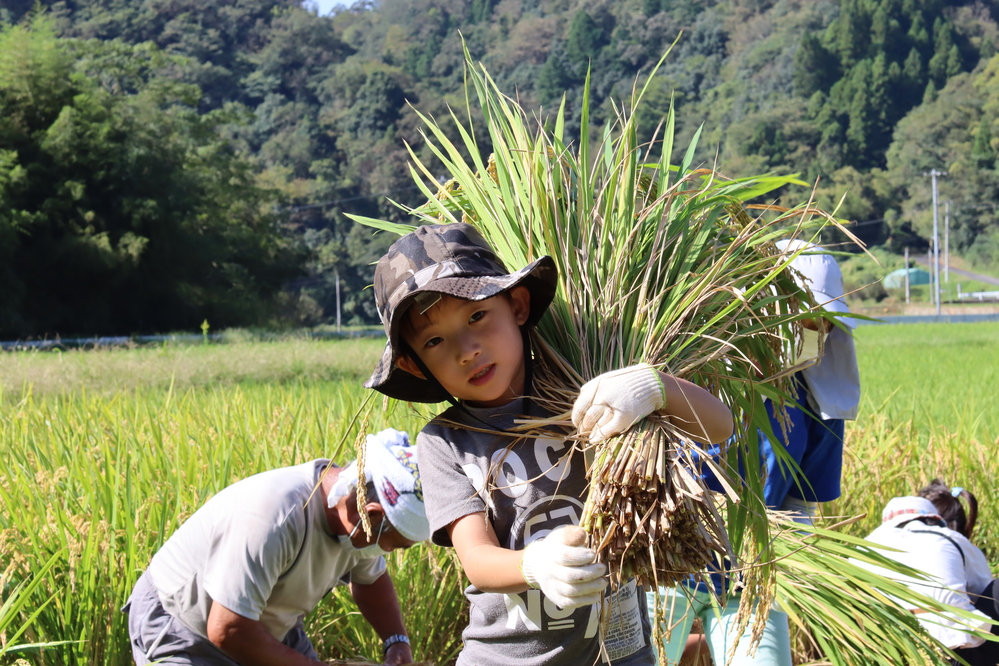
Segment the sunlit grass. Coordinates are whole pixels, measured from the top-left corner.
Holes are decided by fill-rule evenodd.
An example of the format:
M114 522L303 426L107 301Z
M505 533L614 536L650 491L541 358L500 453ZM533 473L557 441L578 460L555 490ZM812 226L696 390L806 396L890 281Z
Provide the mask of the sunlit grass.
M862 372L862 398L860 424L874 416L886 417L893 423L914 422L916 428L912 435L926 444L932 432L960 433L963 438L976 438L984 444L993 444L999 441L999 322L960 324L863 325L856 329L857 350Z
M37 608L42 610L18 641L26 644L70 639L78 643L44 648L44 664L130 664L131 660L124 615L118 611L150 557L182 521L222 487L257 472L328 456L347 462L359 425L350 421L370 395L356 380L132 392L105 395L84 393L38 397L29 394L7 404L0 416L0 529L0 563L4 599L23 581L43 581L21 597L21 623ZM440 552L429 555L425 545L397 558L395 573L418 655L450 655L459 641L463 605L460 581L450 555ZM333 650L328 656L379 656L380 641L357 615L348 595L333 594L310 622L321 629L316 643ZM383 411L381 401L373 398L368 430L392 426L414 433L426 418L396 403ZM39 569L56 553L61 553L47 576ZM11 621L12 632L22 625Z
M19 399L28 385L36 396L81 392L108 394L119 391L197 387L253 383L284 383L347 380L359 384L371 373L384 345L384 337L343 340L315 340L296 338L267 342L239 342L231 344L172 344L131 348L105 348L94 350L44 351L27 351L0 353L0 401L8 402Z

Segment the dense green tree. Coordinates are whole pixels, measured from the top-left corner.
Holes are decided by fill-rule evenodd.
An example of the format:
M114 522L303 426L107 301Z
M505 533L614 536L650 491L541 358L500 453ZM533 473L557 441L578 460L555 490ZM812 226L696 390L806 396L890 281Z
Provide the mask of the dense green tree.
M306 275L282 281L248 260L226 260L231 283L265 285L238 307L259 322L271 316L276 299L287 320L313 324L333 317L337 278L345 320L375 322L370 300L370 261L383 241L351 223L344 212L402 220L404 215L389 199L413 205L421 199L408 174L406 145L427 158L411 105L438 118L464 103L462 41L501 86L529 109L550 108L566 97L569 132L577 127L583 78L590 70L592 141L679 33L683 34L650 87L637 127L649 139L673 102L676 108L677 150L703 125L697 160L735 176L770 170L820 181L818 196L846 216L891 219L891 242L923 242L923 192L903 172L933 153L975 187L950 191L953 199L999 197L993 184L999 128L990 109L992 78L981 73L999 43L999 0L817 0L782 4L771 0L639 0L575 5L553 0L382 0L341 6L328 18L304 10L296 0L41 0L65 49L51 51L52 65L26 67L24 57L3 63L8 114L0 122L0 265L3 317L25 320L27 292L14 271L14 254L34 243L41 264L59 259L75 277L83 264L104 266L105 282L78 280L89 291L115 295L127 267L137 277L167 239L181 246L188 229L179 219L231 220L242 216L283 231L258 243L275 251L275 266L286 266L288 243L308 246L297 265ZM163 161L161 188L135 194L126 214L122 189L143 170L142 154ZM956 243L969 250L993 237L987 212L956 226ZM224 257L218 242L240 248L239 234L218 222L205 226L203 246ZM33 3L9 0L0 9L0 24L25 20ZM243 195L218 195L213 209L197 197L218 186ZM188 263L179 262L165 284L190 282ZM79 311L101 312L100 298L81 294ZM38 194L42 177L51 182L44 209L29 204ZM237 264L268 279L237 280ZM70 171L68 153L57 146L72 146L82 167ZM70 307L53 297L39 307L55 312ZM946 105L956 100L972 105L966 117ZM182 288L208 303L210 288ZM280 281L288 294L276 298L271 288ZM158 215L165 220L155 233L147 228ZM222 270L212 265L201 273L218 277ZM83 312L80 327L98 326ZM34 127L23 139L11 128ZM934 117L947 132L927 126ZM12 104L30 97L38 104Z
M390 128L398 119L406 101L405 91L394 78L381 70L370 73L357 93L356 99L344 121L344 130L358 134L380 133Z
M494 7L496 3L495 0L472 0L469 9L469 22L475 24L487 21L491 15Z
M308 13L297 9L287 9L277 12L266 35L266 44L246 58L257 67L243 80L243 89L262 98L268 94L279 94L292 101L316 104L316 87L327 75L330 66L343 60L352 50L337 37L331 22L320 20Z
M567 60L578 70L584 71L592 60L598 56L601 50L607 44L607 34L585 10L580 10L574 16L566 39L565 53Z
M974 135L995 122L993 82L992 62L980 75L961 74L950 80L935 101L921 105L898 124L893 142L887 153L888 179L895 189L896 206L895 229L908 222L913 232L924 239L931 236L932 220L930 180L926 175L931 168L947 172L948 176L939 180L940 201L952 201L952 248L962 252L975 244L979 236L988 235L996 225L995 201L999 193L999 174L993 169L979 163L982 153L976 155Z
M552 51L539 72L536 90L539 100L549 105L557 105L566 91L578 85L580 80L573 66L570 62L563 48L557 46Z
M298 260L265 210L272 195L256 186L251 165L237 157L217 131L232 115L225 110L202 115L196 112L199 92L195 87L154 76L164 57L153 48L58 39L51 20L39 15L27 26L8 26L0 35L0 171L0 229L16 229L16 234L5 233L9 292L0 319L0 335L11 336L165 330L183 324L193 328L205 317L219 325L237 325L266 320L283 281L295 273ZM104 78L88 75L90 67L99 66Z
M803 97L811 97L816 91L828 91L832 85L839 77L839 65L833 54L825 48L817 35L809 33L803 36L800 47L795 55L794 87L797 94Z

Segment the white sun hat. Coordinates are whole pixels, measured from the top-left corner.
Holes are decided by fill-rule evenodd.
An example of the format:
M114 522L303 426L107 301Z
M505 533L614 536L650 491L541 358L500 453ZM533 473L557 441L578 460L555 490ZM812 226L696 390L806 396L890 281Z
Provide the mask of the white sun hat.
M889 501L882 512L882 526L893 527L898 527L905 523L918 518L928 518L937 520L941 525L945 524L943 520L939 515L936 508L932 502L925 498L914 496L905 496L903 497L896 497Z
M835 258L820 247L799 239L780 240L775 243L780 251L786 254L802 252L792 260L791 265L801 276L807 284L803 284L799 277L795 275L795 280L801 287L810 289L816 300L817 305L828 311L839 313L849 313L850 311L844 299L844 285L841 271ZM850 317L838 318L844 324L852 328L857 325L857 321Z
M392 429L387 429L378 433L367 435L365 443L364 475L367 480L373 481L378 495L378 500L390 524L406 539L416 542L424 541L430 537L430 530L424 507L423 494L417 464L417 447L410 445L407 433ZM358 480L357 465L356 461L341 471L327 498L327 503L331 507L357 487Z

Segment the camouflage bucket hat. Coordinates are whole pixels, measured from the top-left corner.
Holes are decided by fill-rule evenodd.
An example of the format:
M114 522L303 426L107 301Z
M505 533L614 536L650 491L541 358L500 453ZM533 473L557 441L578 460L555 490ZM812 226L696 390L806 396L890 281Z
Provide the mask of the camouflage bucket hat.
M377 308L388 338L384 352L374 372L364 386L400 400L428 403L440 402L450 398L438 384L417 377L397 368L395 363L400 351L399 330L407 308L423 293L438 293L473 301L490 298L522 284L530 291L530 313L526 326L534 326L549 307L556 291L557 271L553 260L545 255L515 273L509 273L488 244L473 226L463 223L422 226L397 240L377 263L374 280L374 288Z

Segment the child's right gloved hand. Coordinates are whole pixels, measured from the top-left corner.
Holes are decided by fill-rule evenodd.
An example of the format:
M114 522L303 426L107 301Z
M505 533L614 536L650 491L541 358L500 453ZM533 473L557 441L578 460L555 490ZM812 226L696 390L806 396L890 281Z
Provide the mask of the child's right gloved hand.
M596 555L594 551L583 546L585 535L580 527L566 525L555 529L548 536L530 543L524 550L521 568L526 582L532 587L541 589L545 596L564 609L594 604L601 600L607 583L602 577L607 570L604 564L594 562Z
M580 436L592 442L599 442L625 430L640 419L664 407L666 403L665 389L658 371L648 364L642 363L601 374L583 385L572 409L571 418Z

